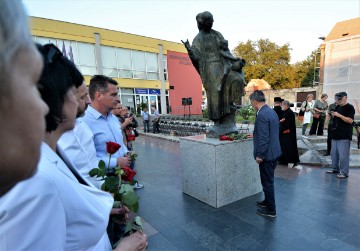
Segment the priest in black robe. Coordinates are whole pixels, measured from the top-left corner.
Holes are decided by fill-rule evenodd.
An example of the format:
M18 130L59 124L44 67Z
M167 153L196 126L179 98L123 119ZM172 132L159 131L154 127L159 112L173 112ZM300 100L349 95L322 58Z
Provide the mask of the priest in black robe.
M297 166L300 162L299 157L297 145L296 129L295 116L294 112L290 108L290 102L286 100L282 102L283 115L280 121L280 142L282 153L281 158L280 156L279 162L286 165L289 163L293 163L293 167Z
M274 97L274 106L273 110L275 111L279 118L279 120L281 119L283 115L283 111L281 105L282 101L285 101L280 97Z

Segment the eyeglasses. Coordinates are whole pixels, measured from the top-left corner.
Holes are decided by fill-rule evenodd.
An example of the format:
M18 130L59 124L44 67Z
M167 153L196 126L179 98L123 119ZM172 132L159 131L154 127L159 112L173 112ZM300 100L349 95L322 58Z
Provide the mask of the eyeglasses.
M51 64L52 63L59 58L63 56L63 53L53 44L47 44L43 46L47 51L47 52L45 56L45 65Z

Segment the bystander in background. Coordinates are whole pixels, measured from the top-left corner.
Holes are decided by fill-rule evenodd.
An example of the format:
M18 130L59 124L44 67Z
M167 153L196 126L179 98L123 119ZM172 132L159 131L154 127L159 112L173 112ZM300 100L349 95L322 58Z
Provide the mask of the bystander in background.
M316 100L316 101L313 108L313 121L310 130L309 135L315 135L322 136L323 134L324 124L326 115L326 111L328 107L326 100L329 96L326 94L322 94L320 100Z
M353 125L355 110L353 106L347 102L347 92L338 92L335 96L339 104L331 114L333 117L332 124L329 125L329 130L333 130L332 141L331 157L332 161L332 170L327 171L327 173L335 173L339 179L347 178L349 174L350 148L353 132Z
M336 106L338 105L338 101L335 94L335 102L329 105L328 108L326 117L324 125L324 129L325 129L328 131L327 136L327 149L325 154L323 155L325 156L329 156L331 152L331 145L333 130L328 130L328 125L331 124L332 124L333 119L332 112L335 111Z
M312 112L314 104L313 100L314 98L313 94L308 94L306 100L302 103L301 107L301 111L305 112L304 113L304 115L302 127L302 136L305 136L306 130L309 123L311 123L312 116Z

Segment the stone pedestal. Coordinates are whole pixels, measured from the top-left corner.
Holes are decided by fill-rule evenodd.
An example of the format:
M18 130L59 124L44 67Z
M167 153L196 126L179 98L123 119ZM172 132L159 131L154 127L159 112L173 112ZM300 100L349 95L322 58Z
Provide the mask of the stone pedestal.
M253 144L252 139L231 141L220 141L214 138L206 138L205 135L199 135L180 138L180 146L182 165L183 192L203 202L216 208L226 205L249 196L253 195L262 191L258 167L253 157Z

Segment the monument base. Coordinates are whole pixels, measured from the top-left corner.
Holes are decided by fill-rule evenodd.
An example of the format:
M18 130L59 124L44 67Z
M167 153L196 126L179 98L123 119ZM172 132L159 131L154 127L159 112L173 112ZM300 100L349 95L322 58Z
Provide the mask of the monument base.
M253 157L253 144L252 139L231 141L220 141L214 138L208 138L204 135L191 136L180 138L180 147L182 166L182 170L183 192L213 207L218 208L262 191L258 167Z

